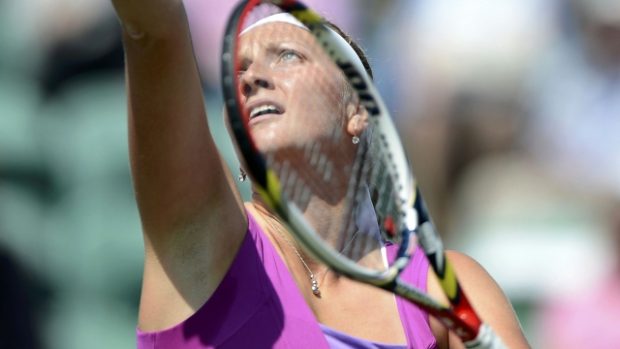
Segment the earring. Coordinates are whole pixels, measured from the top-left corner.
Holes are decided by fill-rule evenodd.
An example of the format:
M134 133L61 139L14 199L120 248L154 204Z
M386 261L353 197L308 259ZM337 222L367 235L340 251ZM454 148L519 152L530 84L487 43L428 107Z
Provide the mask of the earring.
M352 139L352 143L354 144L358 144L360 142L360 138L356 136L353 136Z
M245 171L240 167L239 169L240 173L238 177L238 180L241 182L243 182L247 180L247 175Z

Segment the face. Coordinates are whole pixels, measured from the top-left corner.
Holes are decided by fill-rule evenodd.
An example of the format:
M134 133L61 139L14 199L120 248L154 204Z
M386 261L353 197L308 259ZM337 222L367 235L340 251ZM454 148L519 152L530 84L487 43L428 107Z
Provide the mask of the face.
M276 22L259 26L242 35L240 43L241 72L239 86L244 105L250 114L250 128L259 150L265 152L304 146L311 142L340 143L347 133L346 123L356 109L347 93L346 83L340 71L325 54L308 31L288 23ZM341 134L334 139L334 134Z

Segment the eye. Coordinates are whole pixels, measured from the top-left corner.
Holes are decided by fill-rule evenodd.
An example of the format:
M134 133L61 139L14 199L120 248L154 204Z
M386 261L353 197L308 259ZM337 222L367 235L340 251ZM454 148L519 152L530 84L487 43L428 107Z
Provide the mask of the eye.
M303 58L301 54L293 50L289 49L286 49L281 51L280 56L279 56L281 61L286 62L293 62L299 60Z

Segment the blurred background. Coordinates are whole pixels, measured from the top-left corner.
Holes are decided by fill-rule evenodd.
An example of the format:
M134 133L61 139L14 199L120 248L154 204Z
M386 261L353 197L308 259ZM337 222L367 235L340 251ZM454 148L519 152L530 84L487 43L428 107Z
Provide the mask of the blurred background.
M620 347L620 333L614 329L620 318L620 2L616 0L389 0L306 0L347 31L367 50L379 86L399 127L431 211L448 247L471 254L495 277L512 301L531 344L536 348ZM42 0L14 1L0 0L0 348L88 349L133 347L142 267L142 238L128 167L125 94L120 29L109 0ZM233 2L209 0L186 0L212 131L235 174L237 165L223 122L219 78L219 53L224 24Z

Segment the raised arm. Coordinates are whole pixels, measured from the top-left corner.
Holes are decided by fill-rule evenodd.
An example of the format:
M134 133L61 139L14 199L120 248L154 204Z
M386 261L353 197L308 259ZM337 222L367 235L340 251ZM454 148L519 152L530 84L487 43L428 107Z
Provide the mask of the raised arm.
M193 53L188 25L182 1L176 0L112 0L124 30L128 103L130 158L134 186L145 238L146 258L144 280L140 311L140 328L154 329L171 325L183 319L203 303L217 286L228 268L242 239L246 225L241 202L231 177L213 142L208 127L199 76Z

